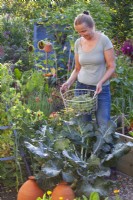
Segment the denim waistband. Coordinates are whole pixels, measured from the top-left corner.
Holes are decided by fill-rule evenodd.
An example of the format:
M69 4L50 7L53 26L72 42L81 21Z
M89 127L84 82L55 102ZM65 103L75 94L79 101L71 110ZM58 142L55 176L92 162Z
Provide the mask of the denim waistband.
M78 80L76 83L76 89L89 89L96 90L96 86L92 85L88 85L80 82ZM110 84L106 85L103 85L102 88L105 89L106 88L110 88Z

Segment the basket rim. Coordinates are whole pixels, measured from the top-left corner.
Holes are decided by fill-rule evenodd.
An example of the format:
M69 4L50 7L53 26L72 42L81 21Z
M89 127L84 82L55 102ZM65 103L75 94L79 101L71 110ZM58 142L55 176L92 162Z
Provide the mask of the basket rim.
M65 95L67 93L71 92L72 91L76 91L80 90L85 91L90 91L95 92L95 90L89 89L70 89L72 90L68 90L63 93L60 94Z
M86 103L94 100L98 97L97 96L96 94L92 99L82 101L76 100L68 100L65 98L65 94L66 94L72 91L76 91L80 90L85 91L90 91L95 92L95 90L89 89L70 89L72 90L67 90L66 92L62 94L62 96L65 102L73 102L78 103L76 102L82 103Z

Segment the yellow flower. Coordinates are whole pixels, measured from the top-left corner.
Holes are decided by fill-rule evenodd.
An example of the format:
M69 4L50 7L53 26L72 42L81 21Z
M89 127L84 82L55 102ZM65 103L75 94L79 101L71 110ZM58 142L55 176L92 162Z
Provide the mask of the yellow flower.
M114 194L119 194L120 190L116 190L118 189L114 190Z
M59 197L59 200L63 200L63 197Z
M53 193L51 191L47 191L47 195L51 195Z

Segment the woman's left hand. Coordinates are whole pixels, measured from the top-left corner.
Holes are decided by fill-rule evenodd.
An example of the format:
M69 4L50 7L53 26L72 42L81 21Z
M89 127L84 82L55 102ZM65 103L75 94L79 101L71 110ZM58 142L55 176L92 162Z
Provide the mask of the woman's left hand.
M94 93L99 94L102 90L102 84L103 83L99 82L96 87L96 92Z

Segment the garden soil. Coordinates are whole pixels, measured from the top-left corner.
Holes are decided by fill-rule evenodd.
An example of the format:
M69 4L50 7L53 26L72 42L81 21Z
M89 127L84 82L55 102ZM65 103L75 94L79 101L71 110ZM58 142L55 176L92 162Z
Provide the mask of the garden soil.
M133 177L131 177L118 171L115 171L115 169L112 173L111 178L114 182L113 186L110 190L110 196L109 200L115 200L115 198L113 192L113 191L117 189L118 190L120 190L120 193L119 194L121 198L121 200L133 200ZM0 200L17 200L17 192L13 189L8 189L4 187L3 188L0 184Z

